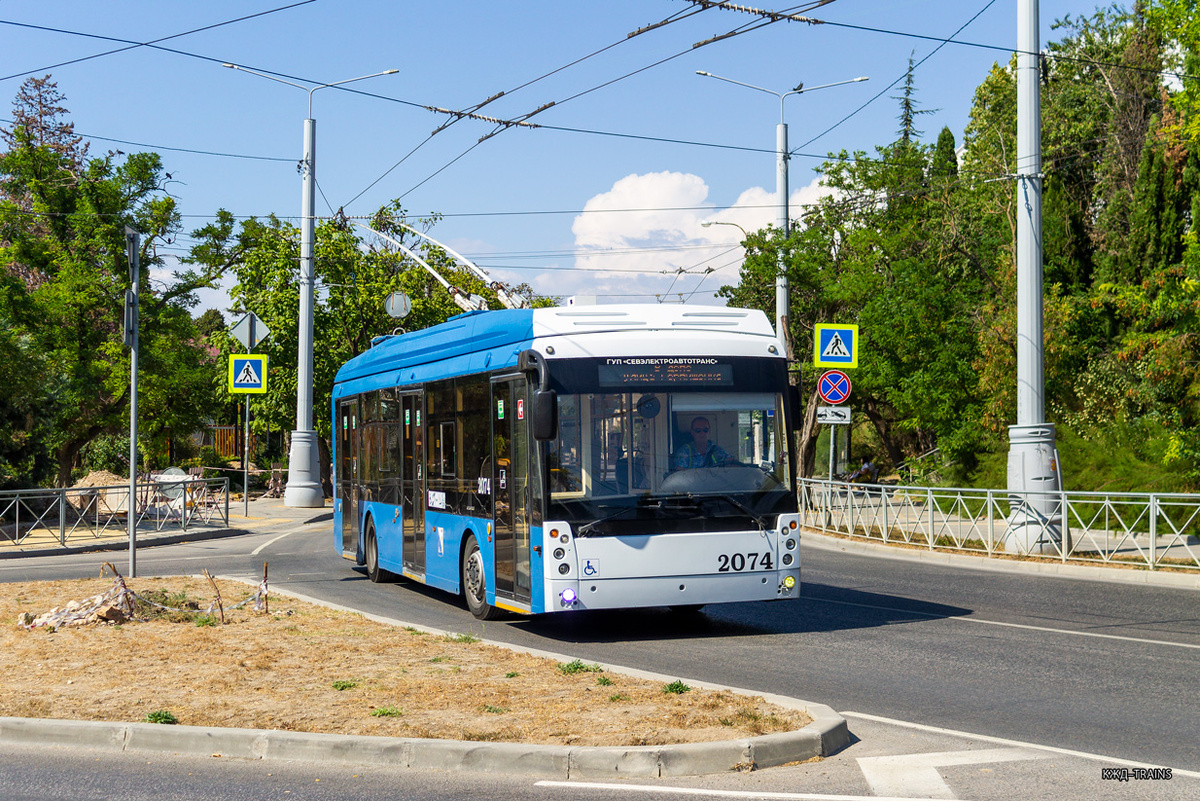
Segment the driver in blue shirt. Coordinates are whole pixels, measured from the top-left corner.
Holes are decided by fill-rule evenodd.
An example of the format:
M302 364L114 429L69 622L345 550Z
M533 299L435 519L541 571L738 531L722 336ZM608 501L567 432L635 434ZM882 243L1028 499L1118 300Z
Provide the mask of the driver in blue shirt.
M710 424L706 417L699 416L693 419L690 426L693 441L683 444L673 455L673 466L674 470L719 466L724 465L733 461L726 451L709 439Z

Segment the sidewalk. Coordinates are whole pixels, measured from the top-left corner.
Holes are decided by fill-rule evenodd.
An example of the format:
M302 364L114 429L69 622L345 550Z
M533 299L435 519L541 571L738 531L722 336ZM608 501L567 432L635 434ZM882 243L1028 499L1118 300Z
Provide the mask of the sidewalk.
M294 508L285 506L282 498L251 498L247 507L241 499L230 502L228 526L218 519L212 526L201 523L190 524L186 531L175 525L157 529L150 523L141 523L136 532L137 547L146 547L277 531L281 533L292 527L332 519L332 501L327 500L324 508ZM61 555L84 552L129 550L128 525L121 519L98 533L85 530L77 531L67 537L65 546L60 542L57 531L42 527L29 531L19 545L7 537L0 537L0 559Z
M894 541L885 543L880 540L825 533L812 528L802 528L801 549L808 548L857 554L899 561L938 563L962 569L1050 576L1125 584L1135 584L1200 590L1200 573L1193 571L1150 570L1118 565L1091 565L1060 561L1052 558L1009 557L1003 558L937 549Z

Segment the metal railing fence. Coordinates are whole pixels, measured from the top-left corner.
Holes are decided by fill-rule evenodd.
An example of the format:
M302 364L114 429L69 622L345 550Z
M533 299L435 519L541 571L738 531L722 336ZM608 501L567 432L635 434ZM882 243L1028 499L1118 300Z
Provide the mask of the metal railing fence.
M71 538L89 537L94 539L128 530L130 487L126 484L109 486L31 489L0 491L0 539L20 546L32 536L49 535L65 548ZM137 491L133 506L137 528L160 531L173 527L186 532L190 527L209 526L229 527L229 478L208 479L149 475L137 481Z
M1041 492L865 484L801 478L799 492L803 525L819 531L939 550L976 552L990 556L1026 555L1066 561L1155 569L1172 568L1200 571L1200 495L1080 492Z

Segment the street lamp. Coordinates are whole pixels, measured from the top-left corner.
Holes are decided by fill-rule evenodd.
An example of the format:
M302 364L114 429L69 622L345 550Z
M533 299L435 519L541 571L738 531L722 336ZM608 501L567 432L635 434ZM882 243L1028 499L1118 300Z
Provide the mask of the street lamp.
M340 81L308 87L237 65L225 63L227 67L308 91L308 117L304 120L303 139L304 144L301 227L299 325L296 429L292 432L287 483L284 498L287 507L320 507L325 504L320 478L319 454L312 424L313 412L313 329L315 209L315 121L312 116L312 95L318 89L341 85L399 72L394 69Z
M705 71L697 71L698 75L712 78L770 94L780 98L780 119L777 129L777 191L779 198L777 225L785 241L789 233L788 162L790 155L788 151L787 126L784 120L784 101L787 96L853 83L867 81L869 77L862 77L806 88L802 82L793 89L782 93L754 85L716 75ZM781 352L788 354L786 327L788 312L788 285L782 244L777 256L776 297L776 333L780 343Z
M749 238L749 235L745 228L736 223L727 221L706 221L701 223L701 227L709 227L713 225L726 225L736 227L743 233L744 240Z

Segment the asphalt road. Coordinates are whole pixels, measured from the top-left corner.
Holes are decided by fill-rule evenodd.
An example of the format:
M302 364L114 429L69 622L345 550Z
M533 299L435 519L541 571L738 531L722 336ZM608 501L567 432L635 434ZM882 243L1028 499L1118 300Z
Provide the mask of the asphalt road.
M278 533L144 549L138 555L139 575L210 572L256 578L268 560L273 587L415 623L600 661L826 703L839 710L1200 772L1200 716L1196 715L1195 686L1200 655L1200 592L954 568L810 548L804 551L803 598L795 602L711 606L701 615L684 617L661 610L583 613L480 623L455 598L406 582L374 586L353 565L334 554L328 522L304 526L277 540ZM0 582L98 575L99 564L114 557L113 553L0 561Z

